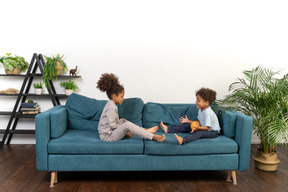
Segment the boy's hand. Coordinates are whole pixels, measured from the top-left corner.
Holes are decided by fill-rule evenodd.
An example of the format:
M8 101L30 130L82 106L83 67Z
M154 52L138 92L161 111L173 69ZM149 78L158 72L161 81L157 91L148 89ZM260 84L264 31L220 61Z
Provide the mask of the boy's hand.
M126 135L126 137L131 138L133 137L133 134L130 132L129 131Z
M181 117L180 116L179 120L181 123L181 124L185 123L189 123L190 121L187 116L186 114L185 118Z
M198 127L200 126L194 126L192 129L191 133L198 131Z

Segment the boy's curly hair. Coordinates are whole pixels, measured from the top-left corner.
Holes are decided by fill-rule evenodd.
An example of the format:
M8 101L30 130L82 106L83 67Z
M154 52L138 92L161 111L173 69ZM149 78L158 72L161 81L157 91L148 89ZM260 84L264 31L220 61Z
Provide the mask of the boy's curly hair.
M112 99L112 95L115 94L117 95L123 92L124 91L124 87L123 86L119 84L119 80L117 76L112 73L111 74L107 73L103 73L97 83L97 88L101 91L106 93L109 99Z
M215 102L216 98L216 93L217 95L216 91L213 90L208 88L203 88L199 89L196 93L196 97L198 94L204 101L208 101L209 103L210 106L214 100Z

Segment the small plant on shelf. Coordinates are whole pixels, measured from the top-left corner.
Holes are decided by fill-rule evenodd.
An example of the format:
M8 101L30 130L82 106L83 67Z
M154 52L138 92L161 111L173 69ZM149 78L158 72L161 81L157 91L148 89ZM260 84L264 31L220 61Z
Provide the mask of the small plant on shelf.
M56 54L55 56L50 57L44 56L46 60L46 62L44 66L43 75L43 80L46 88L49 88L50 86L50 81L52 81L55 76L57 79L57 76L61 75L67 70L67 66L63 59L61 59L65 56L60 56L60 54Z
M34 88L41 88L42 90L43 86L43 82L38 82L40 83L33 83Z
M75 81L70 80L68 81L64 81L60 83L60 86L65 89L65 91L66 95L70 95L71 94L77 89L79 89L78 86L73 82Z
M43 86L43 82L38 82L40 83L33 83L34 88L36 96L37 95L41 95L42 93Z
M6 74L13 74L18 75L21 71L24 72L25 72L29 65L27 61L22 57L20 56L16 56L15 54L14 58L11 53L6 53L6 56L0 57L0 64L1 62L4 66L4 67Z

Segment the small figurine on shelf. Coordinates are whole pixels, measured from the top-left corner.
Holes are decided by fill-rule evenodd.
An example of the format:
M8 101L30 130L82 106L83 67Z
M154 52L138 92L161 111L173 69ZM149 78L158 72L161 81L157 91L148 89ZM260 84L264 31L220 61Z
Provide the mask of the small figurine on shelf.
M78 67L77 65L75 69L71 69L70 72L70 76L76 76L77 68Z

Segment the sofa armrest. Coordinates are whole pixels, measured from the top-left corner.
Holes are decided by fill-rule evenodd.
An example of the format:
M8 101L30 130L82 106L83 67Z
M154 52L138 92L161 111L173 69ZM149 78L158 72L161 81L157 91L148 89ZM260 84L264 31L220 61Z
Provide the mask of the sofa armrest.
M252 117L248 116L238 112L235 112L237 116L236 119L236 125L235 140L238 144L239 164L239 168L238 166L239 171L244 171L248 170L250 161L251 140L252 135L253 119Z
M35 127L36 147L36 157L37 169L40 171L48 171L48 142L50 141L51 137L51 131L50 114L64 107L65 106L58 105L48 110L37 115L36 114L35 121Z
M68 121L67 120L67 109L65 107L61 107L63 108L57 110L50 113L51 133L51 138L56 138L60 137L66 132L67 128Z

